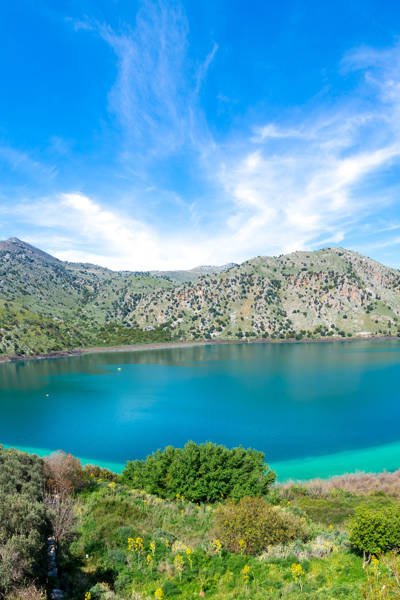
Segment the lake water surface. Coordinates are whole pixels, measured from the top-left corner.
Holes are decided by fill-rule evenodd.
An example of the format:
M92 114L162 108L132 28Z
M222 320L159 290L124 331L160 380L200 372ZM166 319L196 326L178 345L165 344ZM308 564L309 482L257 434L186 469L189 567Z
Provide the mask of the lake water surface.
M84 355L68 358L34 360L0 364L0 443L44 454L60 448L86 460L119 469L126 460L143 457L154 450L169 445L182 446L189 439L199 442L210 440L231 447L241 444L263 450L267 460L277 471L279 479L325 476L356 470L392 470L400 467L400 341L347 342L283 344L232 344Z

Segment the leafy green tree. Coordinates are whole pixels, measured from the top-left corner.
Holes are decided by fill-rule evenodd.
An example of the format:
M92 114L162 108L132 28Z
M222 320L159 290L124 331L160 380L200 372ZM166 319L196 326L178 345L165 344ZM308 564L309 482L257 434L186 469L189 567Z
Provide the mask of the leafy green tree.
M372 555L376 555L389 550L400 548L400 507L389 507L382 509L376 510L363 507L357 510L356 515L350 524L349 535L350 542L353 548L363 553L363 568L370 560Z
M164 451L159 450L145 459L128 462L122 474L121 481L132 488L142 489L165 498L172 498L179 494L194 502L214 502L227 497L239 499L244 496L258 496L265 495L277 476L264 461L265 457L264 453L240 447L229 449L212 443L198 444L191 441L182 449L169 446Z

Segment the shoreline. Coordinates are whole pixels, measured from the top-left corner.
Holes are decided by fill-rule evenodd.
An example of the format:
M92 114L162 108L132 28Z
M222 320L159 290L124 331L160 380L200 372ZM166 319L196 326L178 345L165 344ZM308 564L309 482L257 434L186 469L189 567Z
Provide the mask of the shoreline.
M277 473L277 483L282 484L289 482L296 484L301 484L315 479L328 480L349 475L354 475L392 473L400 470L400 442L393 442L382 445L344 450L330 454L309 456L282 460L267 460L267 465ZM135 460L135 458L127 459L122 462L98 459L91 457L78 456L74 454L73 456L81 461L81 465L92 465L110 470L115 473L120 474L130 460ZM6 449L14 449L18 451L36 455L43 458L61 450L58 449L30 447L4 443L0 443Z
M0 363L6 363L30 360L41 360L55 358L61 358L100 353L129 352L133 352L147 350L163 350L173 348L179 348L203 346L207 345L246 344L291 344L341 342L372 341L397 340L400 341L400 336L369 336L355 336L349 337L333 336L317 338L304 338L300 340L294 338L284 339L278 339L262 338L247 340L213 339L215 340L194 340L137 344L131 344L116 346L104 346L81 348L77 348L69 350L54 351L47 353L42 353L35 355L28 355L0 356Z

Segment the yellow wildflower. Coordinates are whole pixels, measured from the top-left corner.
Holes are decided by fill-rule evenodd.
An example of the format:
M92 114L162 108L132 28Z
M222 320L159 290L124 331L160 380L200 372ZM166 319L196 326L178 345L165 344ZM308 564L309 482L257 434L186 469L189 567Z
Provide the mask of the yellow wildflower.
M241 572L242 572L242 576L245 582L247 583L249 579L250 571L251 573L251 568L250 566L246 564L243 568Z
M297 580L303 575L304 575L304 571L301 565L302 564L292 563L291 568L291 572L294 579Z
M89 591L90 592L86 592L85 595L85 600L91 600L91 592Z
M305 574L301 564L293 563L292 562L291 569L292 576L296 582L298 582L299 586L301 591L303 586L302 580L302 576Z
M146 559L146 564L147 566L151 566L153 562L153 559L151 555L149 554L147 554Z
M219 539L215 539L213 542L214 550L216 554L220 554L220 553L222 550L222 545L220 540Z
M176 570L180 573L181 573L184 567L184 560L181 554L177 554L174 559L174 563Z
M143 540L141 537L137 537L134 541L134 548L136 552L140 552L144 550L144 547Z
M246 541L244 539L240 539L238 542L240 551L242 552L246 549L247 545Z
M160 588L156 589L156 590L154 595L156 600L163 600L164 596L164 593L162 589Z
M154 554L156 547L155 542L153 541L151 541L149 547L150 551Z

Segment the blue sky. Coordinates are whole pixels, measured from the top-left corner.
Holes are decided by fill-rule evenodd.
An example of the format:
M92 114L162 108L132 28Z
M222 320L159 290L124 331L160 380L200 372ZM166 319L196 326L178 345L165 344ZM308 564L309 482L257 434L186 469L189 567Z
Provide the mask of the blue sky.
M215 0L208 2L168 0L16 1L0 7L0 78L0 238L17 236L63 259L94 262L115 269L164 269L242 261L253 256L340 245L359 251L389 265L400 267L400 3L394 1L356 0L315 1Z

